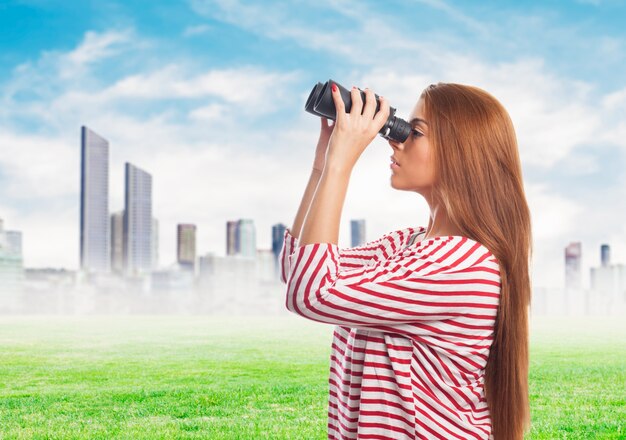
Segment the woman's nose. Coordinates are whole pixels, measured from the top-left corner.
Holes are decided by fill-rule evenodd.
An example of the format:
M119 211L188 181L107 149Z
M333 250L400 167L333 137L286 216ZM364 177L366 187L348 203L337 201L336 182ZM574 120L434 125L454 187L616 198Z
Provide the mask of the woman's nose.
M398 149L401 148L402 144L394 140L388 140L389 145L394 149Z

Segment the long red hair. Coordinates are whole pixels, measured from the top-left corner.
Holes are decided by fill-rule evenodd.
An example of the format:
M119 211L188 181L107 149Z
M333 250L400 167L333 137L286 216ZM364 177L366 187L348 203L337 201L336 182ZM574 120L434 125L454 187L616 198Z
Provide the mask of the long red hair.
M495 322L494 337L485 369L485 395L490 412L493 437L497 440L521 440L530 426L530 412L528 390L529 341L529 309L531 298L530 263L532 252L531 219L525 195L517 141L512 121L502 104L487 92L476 87L457 84L440 83L428 87L422 94L436 170L436 183L433 187L433 197L444 207L451 221L466 236L486 246L497 259L500 267L501 285L500 299Z

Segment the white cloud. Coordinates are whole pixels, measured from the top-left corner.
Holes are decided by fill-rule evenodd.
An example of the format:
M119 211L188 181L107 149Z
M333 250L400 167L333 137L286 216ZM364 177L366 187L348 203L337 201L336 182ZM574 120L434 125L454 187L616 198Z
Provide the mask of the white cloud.
M248 67L211 70L197 75L189 76L182 72L178 66L169 65L159 71L135 75L122 79L111 87L103 91L100 95L109 99L132 98L146 98L150 99L167 98L182 98L186 99L210 96L216 96L230 103L254 106L272 106L272 101L282 94L280 90L285 88L298 76L293 73L286 73L268 72L255 67Z
M79 149L61 138L52 138L34 135L20 135L0 130L0 144L2 148L2 155L0 155L0 167L4 175L4 186L3 191L13 199L18 200L40 199L60 197L72 192L79 181L79 159L76 155Z
M61 78L69 78L75 76L77 72L82 72L84 68L90 64L102 61L120 53L127 45L131 40L133 34L129 29L120 31L110 31L100 34L93 31L87 31L83 41L77 48L59 57L58 58L58 64L61 69Z
M333 12L341 14L343 20L339 24L330 25L322 20L311 20L308 10L301 10L299 14L291 13L290 2L259 3L261 4L244 3L238 0L190 0L191 8L201 16L220 20L272 40L284 40L297 43L301 47L334 54L358 63L380 63L395 59L399 50L409 48L420 53L423 49L423 45L399 36L388 23L392 21L391 17L387 20L382 14L371 14L364 4L355 2L344 4L328 1L300 5L300 9L309 8L316 13L319 8L328 13ZM373 58L371 54L378 54L378 58ZM427 49L436 52L436 47Z
M458 9L453 7L441 0L417 0L417 2L431 7L431 8L439 10L445 13L454 21L462 24L470 30L485 36L489 34L488 28L482 23L463 13Z
M111 30L100 33L92 31L87 31L79 45L73 50L65 52L55 50L43 51L39 59L21 64L15 68L15 74L12 86L5 89L10 93L25 89L28 86L36 86L37 90L50 85L49 81L56 82L63 82L72 81L83 77L88 73L88 69L94 64L105 61L134 47L139 47L139 43L132 28L121 30ZM147 44L144 39L142 45Z
M183 32L183 37L187 37L205 34L213 30L213 27L206 24L201 24L203 25L190 26L186 27Z

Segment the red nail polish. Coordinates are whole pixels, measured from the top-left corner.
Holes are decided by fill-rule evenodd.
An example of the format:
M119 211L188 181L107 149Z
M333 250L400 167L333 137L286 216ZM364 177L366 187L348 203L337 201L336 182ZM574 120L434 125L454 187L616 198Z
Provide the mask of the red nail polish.
M336 84L333 83L332 86L332 91L335 92L337 91L337 87Z

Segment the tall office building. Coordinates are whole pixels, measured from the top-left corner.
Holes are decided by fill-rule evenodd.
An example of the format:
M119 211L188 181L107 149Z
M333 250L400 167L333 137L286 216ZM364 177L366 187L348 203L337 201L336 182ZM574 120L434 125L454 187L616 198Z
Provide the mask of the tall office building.
M124 270L124 260L123 256L124 244L124 210L111 214L111 226L110 224L111 236L110 242L111 244L111 271L117 274L123 274Z
M81 131L81 160L80 203L80 263L81 269L87 272L108 272L110 268L110 244L108 195L109 179L109 142L83 125Z
M272 226L272 252L274 256L275 260L277 260L283 245L285 230L286 232L286 227L283 223L279 223Z
M177 224L177 262L182 266L194 270L195 266L196 252L196 225L192 224Z
M565 249L565 287L571 289L582 289L582 272L581 268L582 252L582 247L581 242L571 242Z
M228 221L226 227L226 240L227 238L226 247L226 255L237 255L239 252L239 245L238 238L239 240L238 231L238 221Z
M256 230L252 219L239 219L237 227L237 233L239 248L238 255L251 258L256 258L257 249L256 248Z
M145 171L127 162L125 166L125 193L124 232L125 239L124 248L124 266L126 275L147 274L152 268L152 180L152 176Z
M602 244L601 247L601 267L608 267L610 264L610 248L608 244Z
M359 220L351 220L351 247L354 247L362 245L366 243L365 232L365 222L364 218Z
M283 246L284 236L286 229L286 225L279 223L272 226L272 248L274 271L274 277L278 279L280 267L278 263L278 258Z

